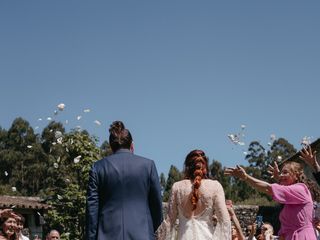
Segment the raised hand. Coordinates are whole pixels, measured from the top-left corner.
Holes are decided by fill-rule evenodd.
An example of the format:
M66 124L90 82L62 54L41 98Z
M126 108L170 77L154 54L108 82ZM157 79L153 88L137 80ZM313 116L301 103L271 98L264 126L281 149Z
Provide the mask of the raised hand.
M247 174L245 170L243 169L245 168L243 168L238 165L237 164L235 168L226 168L223 175L236 177L242 180L245 180L247 178Z
M300 151L300 155L299 158L301 159L317 171L317 172L320 171L320 167L316 158L316 151L312 151L312 149L310 145L309 145L305 147Z
M278 181L279 179L279 175L280 171L276 161L274 161L274 165L273 166L270 164L269 163L268 168L267 172L271 175L271 178L273 178Z

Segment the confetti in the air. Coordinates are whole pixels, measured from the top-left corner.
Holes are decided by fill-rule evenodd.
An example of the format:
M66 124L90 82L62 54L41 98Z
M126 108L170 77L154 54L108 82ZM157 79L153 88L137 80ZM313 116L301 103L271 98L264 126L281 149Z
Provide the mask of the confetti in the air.
M74 163L79 163L80 159L81 159L81 155L80 155L75 158L74 159Z
M83 111L84 113L88 113L92 110L88 109L84 109Z
M42 121L42 118L38 118L38 121Z
M244 131L246 127L246 125L245 124L241 124L240 127L241 127L241 131L238 133L236 133L228 134L228 137L231 142L236 145L241 145L241 146L245 145L245 141L244 143L243 138L245 136Z
M80 114L78 117L77 115L77 120L79 121L82 117Z
M275 134L271 134L270 137L270 141L272 142L276 140L276 135Z
M58 169L57 168L59 167L58 163L54 163L54 168Z
M311 137L305 136L304 136L301 141L301 145L304 146L310 145L311 143Z
M47 117L47 120L50 121L53 119L51 117Z
M61 111L63 111L65 107L65 104L63 103L61 103L57 105L57 108Z
M62 196L58 194L57 195L58 200L62 200Z
M245 143L240 140L240 136L236 134L228 134L228 138L229 138L231 142L237 145L245 145Z
M17 191L16 187L12 187L11 189L13 192Z
M55 138L57 139L63 136L62 132L60 131L56 131L55 134Z
M8 172L6 171L4 172L5 176L8 176Z
M101 124L101 122L97 120L94 121L95 124L100 126Z
M28 145L27 148L31 149L32 147L32 145Z
M282 161L282 156L277 156L277 161L280 161L278 162Z
M62 144L63 140L63 138L61 137L59 138L57 138L57 142L58 144Z

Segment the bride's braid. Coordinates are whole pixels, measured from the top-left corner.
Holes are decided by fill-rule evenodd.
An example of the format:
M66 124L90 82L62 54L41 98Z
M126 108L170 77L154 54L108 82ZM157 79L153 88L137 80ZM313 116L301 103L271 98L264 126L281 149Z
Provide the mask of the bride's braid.
M199 150L192 150L187 156L185 162L185 178L191 180L193 184L193 188L191 196L191 201L194 211L196 208L196 206L200 196L200 191L199 189L201 184L201 180L204 178L208 178L208 160L203 151Z

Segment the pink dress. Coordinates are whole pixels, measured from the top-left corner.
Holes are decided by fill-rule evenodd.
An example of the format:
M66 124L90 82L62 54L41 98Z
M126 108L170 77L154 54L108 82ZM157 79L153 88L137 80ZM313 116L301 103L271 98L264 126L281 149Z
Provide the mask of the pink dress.
M281 224L281 228L278 234L279 236L283 236L286 240L316 240L316 237L312 222L313 218L313 202L310 191L308 189L305 184L301 183L291 185L287 186L276 184L271 184L273 195L273 199L278 202L284 204L284 207L281 212L279 217Z

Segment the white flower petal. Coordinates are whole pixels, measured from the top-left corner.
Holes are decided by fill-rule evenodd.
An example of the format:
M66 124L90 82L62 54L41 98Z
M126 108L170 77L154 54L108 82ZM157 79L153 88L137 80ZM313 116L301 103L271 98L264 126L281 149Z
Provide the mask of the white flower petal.
M95 120L94 123L100 126L101 124L101 122L97 120Z
M61 103L57 105L57 108L61 111L63 111L65 107L65 104L63 103Z
M81 159L81 155L80 155L75 158L74 159L74 163L79 163L80 159Z

